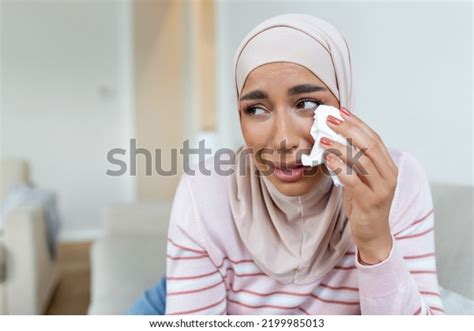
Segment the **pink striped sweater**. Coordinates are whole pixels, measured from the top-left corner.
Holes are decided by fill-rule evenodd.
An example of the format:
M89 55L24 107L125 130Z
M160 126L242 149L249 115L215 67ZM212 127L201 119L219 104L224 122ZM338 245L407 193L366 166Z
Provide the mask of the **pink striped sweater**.
M361 265L356 257L357 249L354 244L334 269L314 283L305 285L282 284L263 273L255 263L240 238L231 215L227 194L227 177L216 174L212 158L205 162L206 169L211 170L211 175L183 175L176 191L171 215L167 251L167 291L166 314L282 314L286 315L339 314L443 314L443 309L438 287L435 259L434 234L434 216L429 182L423 169L415 158L408 153L389 148L390 152L399 170L398 182L389 217L394 243L388 259L371 266Z

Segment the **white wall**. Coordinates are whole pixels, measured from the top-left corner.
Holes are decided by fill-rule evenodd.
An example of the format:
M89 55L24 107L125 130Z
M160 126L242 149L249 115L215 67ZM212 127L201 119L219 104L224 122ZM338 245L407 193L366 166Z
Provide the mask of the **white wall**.
M411 153L423 164L431 180L456 183L472 182L473 176L472 159L473 144L472 97L472 3L450 3L420 2L408 3L370 2L274 1L218 1L216 14L218 37L218 65L220 133L222 144L236 146L242 143L232 81L232 60L235 49L248 31L263 20L274 15L290 12L308 13L328 21L337 27L347 39L351 50L355 75L356 106L355 111L376 131L380 134L388 146L396 147Z
M106 154L109 149L117 147L127 148L132 131L131 101L130 14L128 1L2 1L1 30L1 71L2 94L1 107L1 156L20 157L30 160L34 181L41 187L57 191L63 222L63 238L68 239L91 235L97 231L100 225L101 209L108 203L134 199L133 178L105 176L107 165Z

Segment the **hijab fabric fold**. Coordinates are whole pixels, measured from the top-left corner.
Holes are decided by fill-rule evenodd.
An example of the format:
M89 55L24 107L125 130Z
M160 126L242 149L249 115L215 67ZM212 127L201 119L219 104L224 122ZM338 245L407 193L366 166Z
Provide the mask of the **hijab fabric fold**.
M343 187L335 187L329 175L321 175L316 185L306 194L299 196L288 196L278 191L268 178L258 171L251 156L245 151L247 147L243 146L237 152L232 174L229 178L228 192L231 212L237 229L241 238L258 266L269 276L282 283L307 284L315 282L320 279L338 264L352 243L349 223L343 208ZM256 26L244 39L235 53L234 62L234 72L237 102L248 75L255 69L263 64L275 62L291 62L304 66L320 78L338 99L341 106L353 110L352 75L349 49L342 35L329 23L312 16L300 14L286 14L273 17Z

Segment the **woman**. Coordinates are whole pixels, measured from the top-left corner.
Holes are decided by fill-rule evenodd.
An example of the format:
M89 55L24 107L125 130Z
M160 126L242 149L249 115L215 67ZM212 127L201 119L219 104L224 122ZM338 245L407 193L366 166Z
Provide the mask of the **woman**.
M231 175L225 175L213 168L213 159L204 163L211 174L184 175L178 186L173 206L168 241L166 314L442 314L443 310L439 295L435 263L432 202L427 176L418 162L408 154L385 146L379 135L355 114L350 51L342 35L330 24L309 15L287 14L268 19L252 30L244 39L236 52L234 64L235 83L241 127L245 145L237 151L236 160L229 168ZM310 169L301 165L301 155L310 151L315 141L310 134L314 111L322 104L337 107L344 121L328 116L328 126L352 142L350 149L328 139L321 139L322 146L327 149L325 163ZM335 171L344 187L335 187L325 168Z

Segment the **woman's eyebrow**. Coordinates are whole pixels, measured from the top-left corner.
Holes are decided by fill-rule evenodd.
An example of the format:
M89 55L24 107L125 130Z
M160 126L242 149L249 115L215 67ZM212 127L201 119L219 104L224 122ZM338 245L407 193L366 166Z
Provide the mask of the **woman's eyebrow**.
M297 94L315 92L322 91L326 91L326 88L325 88L321 86L310 84L300 84L302 85L297 85L292 87L288 89L288 95L293 95Z
M268 98L268 94L265 92L261 90L255 90L246 94L240 98L241 102L243 100L249 100L262 99L266 99Z

